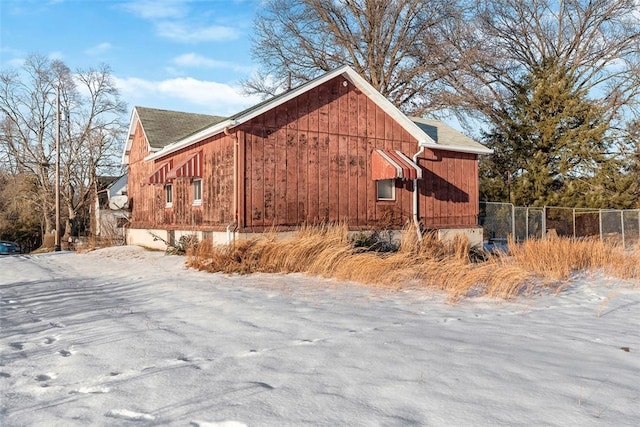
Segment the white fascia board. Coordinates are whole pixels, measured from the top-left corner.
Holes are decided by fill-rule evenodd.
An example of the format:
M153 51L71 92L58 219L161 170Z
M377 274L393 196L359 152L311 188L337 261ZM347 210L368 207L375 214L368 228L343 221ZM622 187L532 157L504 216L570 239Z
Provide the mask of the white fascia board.
M445 145L438 144L406 115L402 112L376 90L357 73L348 67L344 71L347 75L349 80L357 87L368 96L388 114L402 125L408 133L414 137L418 142L418 146L433 149L448 151L461 152L475 154L490 154L494 151L488 148Z
M135 106L132 111L129 128L127 135L127 140L125 144L121 161L121 165L129 165L129 156L128 154L132 147L133 139L135 135L136 124L139 122L139 117ZM147 150L151 152L159 151L158 149L150 146L146 133L143 126L141 126L144 137L147 144Z
M184 139L166 146L162 149L146 157L145 160L153 160L167 155L223 132L225 128L232 128L248 121L330 80L338 76L342 75L377 104L388 114L397 121L417 140L420 147L430 148L448 151L455 151L479 154L488 154L492 152L489 148L485 150L466 147L444 146L437 143L423 131L410 119L349 66L345 65L330 72L275 99L271 102L268 102L260 107L249 111L245 115L229 119L205 129Z
M223 132L225 128L230 128L238 125L240 123L236 120L225 120L225 121L204 129L181 140L170 144L156 151L144 158L145 161L152 160L168 155L194 144L212 136L216 135Z
M161 150L146 157L145 160L152 160L172 153L204 139L215 135L224 131L224 129L234 127L246 122L282 104L283 104L305 92L316 87L329 80L339 75L349 71L354 74L356 74L350 67L344 66L324 75L307 85L303 85L265 104L259 108L250 111L246 114L233 120L227 120L205 129L182 140L166 146Z
M240 124L252 119L280 105L285 103L314 88L344 73L358 75L348 66L343 66L321 76L316 79L309 82L309 83L292 90L257 109L251 111L241 117L235 118L239 125Z
M124 147L121 160L121 165L127 165L129 162L129 158L128 154L132 147L132 144L135 131L135 126L138 120L138 116L135 106L132 111L130 119L130 123L127 135L127 140Z
M481 147L476 148L472 147L460 146L445 145L437 144L430 144L428 145L424 145L426 148L439 150L446 151L466 153L473 154L481 155L485 155L492 154L493 150L485 147L481 148Z
M379 106L388 114L404 127L406 131L418 141L419 146L426 145L440 147L431 137L424 132L412 121L386 98L350 67L345 70L349 80Z

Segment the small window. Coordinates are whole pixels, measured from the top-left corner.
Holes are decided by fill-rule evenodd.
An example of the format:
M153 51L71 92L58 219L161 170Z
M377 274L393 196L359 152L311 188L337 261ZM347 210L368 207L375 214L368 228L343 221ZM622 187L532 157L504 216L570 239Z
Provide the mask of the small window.
M193 194L194 198L193 205L196 206L200 206L202 203L202 184L200 179L194 179L193 182Z
M395 200L395 179L389 179L387 180L380 180L376 181L377 185L377 200Z
M172 206L173 198L173 191L172 184L168 184L166 185L165 186L165 191L166 207L170 207Z

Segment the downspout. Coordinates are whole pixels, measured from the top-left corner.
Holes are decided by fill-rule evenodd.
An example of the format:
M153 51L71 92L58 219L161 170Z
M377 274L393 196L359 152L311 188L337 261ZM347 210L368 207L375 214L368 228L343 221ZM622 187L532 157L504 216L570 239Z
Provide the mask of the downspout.
M416 230L418 241L422 241L422 235L419 222L418 201L419 194L418 187L418 180L417 178L413 180L414 191L413 192L413 219ZM418 158L419 156L424 153L425 147L424 145L419 143L420 149L413 157L413 161L417 166Z
M227 236L227 243L230 243L235 240L235 231L238 227L238 220L239 216L238 211L238 161L238 146L239 144L236 132L232 133L229 131L229 127L224 127L224 134L231 137L234 140L233 147L233 200L232 204L233 220L226 228Z

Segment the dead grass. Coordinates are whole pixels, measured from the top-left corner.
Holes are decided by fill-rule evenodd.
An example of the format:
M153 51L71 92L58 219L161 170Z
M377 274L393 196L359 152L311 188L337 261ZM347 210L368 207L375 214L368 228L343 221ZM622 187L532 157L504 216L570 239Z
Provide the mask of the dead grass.
M584 270L602 270L605 274L623 279L640 279L640 254L636 252L626 252L621 246L603 242L598 239L593 239L574 241L563 238L555 238L544 240L532 240L519 244L509 243L509 252L515 263L537 275L554 280L566 280L572 272Z
M560 289L573 271L581 270L602 269L606 274L626 279L640 279L638 254L627 254L621 249L596 241L573 242L565 239L531 241L521 244L509 243L509 254L483 255L483 261L474 262L473 252L465 238L458 238L444 243L429 233L419 242L415 230L407 229L396 252L382 253L355 247L348 237L348 228L343 224L303 227L292 237L278 239L273 232L232 244L215 246L210 241L204 241L188 252L187 264L191 267L212 272L248 274L256 272L277 273L300 273L357 282L392 289L399 289L406 286L432 288L445 291L453 301L470 296L487 296L495 298L509 299L544 289L552 291Z

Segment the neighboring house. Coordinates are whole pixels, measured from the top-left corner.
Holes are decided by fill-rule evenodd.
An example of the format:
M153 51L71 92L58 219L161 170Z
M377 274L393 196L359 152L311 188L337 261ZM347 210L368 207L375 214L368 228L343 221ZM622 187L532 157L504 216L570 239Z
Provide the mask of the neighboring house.
M380 229L400 229L411 221L418 222L423 229L464 232L476 243L481 241L482 233L477 225L478 205L478 155L491 153L489 149L440 122L406 117L351 68L345 66L228 118L134 107L123 161L128 167L128 190L131 221L127 233L128 243L154 246L190 233L222 242L271 229L290 230L302 224L343 221L353 230Z
M125 227L129 221L128 199L127 192L128 176L125 174L119 177L98 177L97 182L98 187L95 211L95 226L94 236L101 238L112 239L124 238Z

